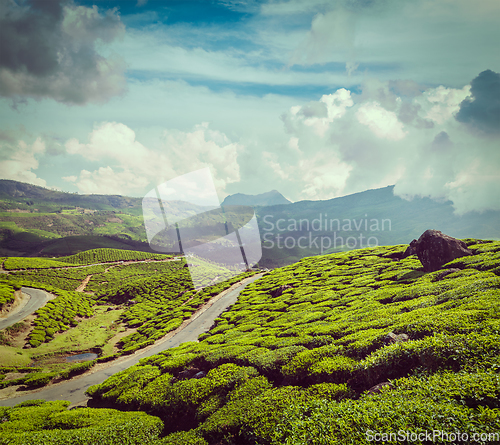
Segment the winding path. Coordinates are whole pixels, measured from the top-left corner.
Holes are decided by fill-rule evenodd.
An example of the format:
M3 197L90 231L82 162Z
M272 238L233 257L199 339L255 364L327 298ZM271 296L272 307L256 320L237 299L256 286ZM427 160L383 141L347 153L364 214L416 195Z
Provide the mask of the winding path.
M25 305L18 309L15 309L12 314L5 318L0 319L0 330L8 327L22 320L27 317L46 304L49 299L50 294L47 292L42 290L31 288L25 287L21 288L22 293L29 295L29 300Z
M110 376L139 362L140 359L154 355L166 349L178 346L183 342L196 341L199 335L209 330L215 319L230 306L236 302L241 291L249 284L263 275L256 275L214 297L198 311L178 329L144 350L139 350L135 354L121 358L111 363L111 366L96 371L92 370L77 378L59 383L28 394L13 398L0 400L0 406L12 406L27 400L36 399L43 399L48 401L61 400L70 401L72 405L79 404L89 399L84 393L90 386L101 383Z

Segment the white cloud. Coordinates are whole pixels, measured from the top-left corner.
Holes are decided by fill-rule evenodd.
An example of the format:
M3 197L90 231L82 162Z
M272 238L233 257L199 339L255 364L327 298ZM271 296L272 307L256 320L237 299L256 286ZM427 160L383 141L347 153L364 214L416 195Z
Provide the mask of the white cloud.
M214 180L219 191L223 192L227 184L240 180L237 158L241 145L231 142L224 133L210 129L207 123L197 125L190 133L176 130L164 130L159 143L160 147L156 149L147 148L137 140L135 132L124 124L113 122L104 122L98 126L89 134L88 143L81 143L76 139L69 139L65 144L68 154L80 155L89 160L101 163L108 162L108 167L101 167L93 172L82 170L76 183L79 190L85 193L138 194L150 183L159 184L166 180L207 166L211 168L215 174Z
M333 197L343 195L344 189L352 167L346 163L341 161L335 157L330 156L326 154L318 154L311 158L303 158L294 173L301 176L302 189L299 196L303 199L329 199Z
M348 61L348 66L346 69L352 73L355 65L351 59L353 54L355 33L355 14L344 9L339 8L323 14L324 13L317 14L312 21L311 28L302 44L295 50L291 57L289 64L307 64L324 63L336 61Z
M415 102L423 106L426 113L424 118L429 119L439 124L442 124L448 120L459 111L461 102L470 94L470 85L467 85L460 89L447 88L442 86L425 91L422 96L415 99Z
M279 178L284 179L288 179L288 175L277 161L277 158L276 154L271 153L267 152L263 152L262 155L264 159L267 164Z
M243 146L237 143L232 143L224 133L209 128L209 124L205 122L196 126L192 132L182 132L175 130L165 130L162 136L162 149L169 153L168 157L172 168L177 174L185 173L209 166L215 174L214 181L219 192L224 192L226 185L240 180L240 172L237 157Z
M477 160L459 173L454 180L445 184L448 191L447 195L453 202L458 214L462 214L471 211L483 211L491 209L500 210L500 195L498 192L500 185L499 164L492 165L484 160Z
M322 96L319 101L310 103L302 106L294 106L290 108L290 112L287 119L287 125L297 126L304 125L312 128L317 135L324 136L333 121L342 117L348 108L353 106L353 102L350 91L343 88L332 94Z
M139 176L129 170L124 170L120 172L115 172L110 166L102 167L92 172L86 170L82 170L76 183L79 191L85 194L100 194L123 195L133 192L141 191L146 187L149 182L147 178Z
M402 123L398 119L395 113L384 108L376 102L370 102L360 106L356 112L356 117L360 123L367 126L379 138L397 141L402 139L406 136L407 132L404 131Z
M78 140L74 138L67 141L65 145L69 154L79 154L92 161L101 160L105 158L110 158L116 160L123 166L132 166L138 163L142 164L149 155L149 150L136 140L135 132L124 124L113 122L104 122L94 129L89 136L89 142L85 144L81 144Z
M38 177L34 170L37 170L39 166L39 157L45 153L45 144L40 137L35 140L33 144L28 144L23 140L19 140L17 144L3 143L0 142L0 178L14 180L32 184L45 187L46 181Z
M413 98L401 97L391 92L387 84L379 82L353 98L353 103L342 109L330 123L324 98L302 105L294 105L282 118L289 136L285 144L288 150L277 151L272 159L293 181L285 181L288 193L294 199L324 199L374 188L395 184L395 194L403 197L424 196L435 199L452 200L457 214L473 210L500 209L498 194L500 163L497 138L479 139L468 133L454 117L458 105L468 93L470 87L455 89L442 87L432 88ZM385 107L371 97L382 97ZM398 119L400 115L404 116L406 126ZM434 125L423 125L431 118ZM350 97L349 92L342 92L345 98ZM294 161L287 162L290 156L295 157Z
M494 0L472 3L467 0L418 0L411 2L386 1L358 2L340 0L333 2L299 2L295 1L272 3L263 8L266 14L293 15L296 21L301 16L313 16L310 26L303 39L291 53L289 65L297 64L310 65L332 63L344 63L348 74L363 72L383 80L410 79L419 83L433 84L462 85L476 75L479 69L489 68L498 72L500 68L500 60L490 57L497 52L498 24L500 17L500 3ZM346 85L351 79L347 77L341 85Z

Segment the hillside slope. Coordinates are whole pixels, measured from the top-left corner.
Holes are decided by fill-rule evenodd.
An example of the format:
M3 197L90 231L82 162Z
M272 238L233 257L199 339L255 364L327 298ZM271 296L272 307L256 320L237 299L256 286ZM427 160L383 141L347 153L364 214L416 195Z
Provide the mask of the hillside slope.
M399 430L411 432L437 431L487 435L476 443L491 443L500 429L500 299L500 242L466 241L474 255L454 260L435 272L426 274L415 255L400 261L391 260L391 254L403 251L406 246L383 247L308 258L290 266L275 270L246 288L235 305L220 317L199 343L189 343L150 358L90 389L95 405L140 410L160 417L164 422L167 443L232 444L364 444L373 441L367 434L397 434Z
M238 194L227 197L223 205L236 204L255 205L264 254L259 264L268 267L276 267L293 263L304 257L367 247L408 243L426 230L438 227L455 238L470 237L484 239L500 239L500 211L472 212L460 216L454 214L452 202L439 202L426 198L414 198L411 202L394 196L392 186L327 200L290 203L276 191L256 196ZM143 220L141 199L106 195L81 195L59 192L13 181L0 180L0 256L55 256L68 255L94 248L110 248L152 251L148 244ZM170 201L162 204L168 216L202 225L207 240L220 232L219 227L223 222L223 215L214 216L213 212L202 213L195 221L193 214L205 211L198 206L180 201ZM287 203L274 206L276 199Z

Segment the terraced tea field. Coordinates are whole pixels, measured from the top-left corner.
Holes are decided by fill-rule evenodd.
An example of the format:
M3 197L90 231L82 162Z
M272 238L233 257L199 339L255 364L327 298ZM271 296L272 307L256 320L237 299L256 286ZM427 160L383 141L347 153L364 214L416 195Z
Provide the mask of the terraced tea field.
M365 432L395 433L399 430L421 431L434 430L487 434L499 432L500 358L500 242L479 244L468 239L468 246L476 255L455 260L436 272L426 274L415 255L400 261L391 260L390 255L404 250L406 246L384 247L304 259L294 265L275 270L246 288L235 305L216 320L215 326L196 343L186 344L152 357L90 389L95 404L144 411L163 419L165 432L176 443L241 444L305 444L370 443ZM206 376L197 380L191 376L201 370Z
M77 409L86 420L82 421L62 403L35 401L2 411L7 421L0 426L4 443L43 443L83 443L78 437L110 444L126 436L126 443L217 445L339 444L396 443L450 443L450 434L461 434L451 443L498 443L500 439L500 242L465 240L474 255L454 260L435 272L425 273L416 255L394 261L394 253L403 252L407 246L381 247L307 258L291 266L273 270L246 287L235 304L217 318L210 331L200 336L198 342L189 342L147 358L87 390L92 408ZM181 269L175 281L166 282L162 275L140 278L92 297L95 301L120 305L129 298L137 302L131 307L124 306L119 320L138 327L133 334L123 338L121 353L143 346L160 330L174 326L186 310L219 290L207 288L198 293L184 285ZM29 415L39 419L33 428L22 421ZM425 432L441 432L429 442ZM162 302L159 294L171 296ZM171 316L165 318L163 307Z
M252 274L244 274L215 285L209 285L214 276L231 278L234 272L192 257L189 261L203 272L197 275L197 281L193 284L184 258L140 252L100 249L54 260L35 258L5 258L2 265L8 273L1 276L1 287L5 308L12 300L15 289L25 286L48 290L55 297L28 319L17 323L0 332L0 371L2 376L0 386L31 389L78 374L101 362L107 362L150 345L178 327L208 300L244 277ZM100 355L95 361L71 365L64 360L65 356L89 351L96 352Z

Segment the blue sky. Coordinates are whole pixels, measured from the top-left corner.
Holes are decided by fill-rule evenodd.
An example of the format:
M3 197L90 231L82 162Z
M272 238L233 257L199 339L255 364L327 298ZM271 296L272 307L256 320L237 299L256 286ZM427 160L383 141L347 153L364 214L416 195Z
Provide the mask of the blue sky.
M229 193L257 194L276 189L292 200L327 199L395 183L395 193L404 197L422 196L452 200L458 213L499 208L500 162L500 60L498 53L500 6L497 0L407 0L180 1L65 1L0 0L0 177L74 192L142 196L159 183L204 167L210 167L221 200Z

